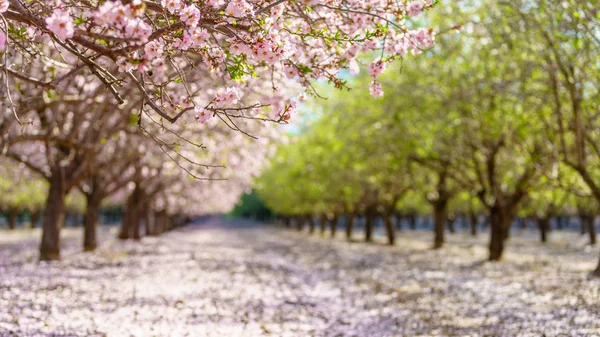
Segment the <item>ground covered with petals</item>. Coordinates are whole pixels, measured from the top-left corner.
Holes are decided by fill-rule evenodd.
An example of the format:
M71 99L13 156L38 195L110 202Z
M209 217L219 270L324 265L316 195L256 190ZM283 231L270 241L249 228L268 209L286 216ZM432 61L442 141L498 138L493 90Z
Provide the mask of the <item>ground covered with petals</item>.
M449 244L441 251L430 250L431 232L400 232L396 248L381 244L347 243L340 237L335 240L239 221L211 218L155 238L145 238L140 242L119 242L111 238L113 230L102 229L103 245L93 254L79 252L79 230L67 230L64 236L63 262L36 263L38 231L0 232L0 336L336 336L600 336L600 281L587 276L597 260L598 250L585 246L586 239L575 233L551 233L551 243L542 246L533 232L515 232L510 240L505 262L484 264L486 233L474 239L463 233L449 235Z

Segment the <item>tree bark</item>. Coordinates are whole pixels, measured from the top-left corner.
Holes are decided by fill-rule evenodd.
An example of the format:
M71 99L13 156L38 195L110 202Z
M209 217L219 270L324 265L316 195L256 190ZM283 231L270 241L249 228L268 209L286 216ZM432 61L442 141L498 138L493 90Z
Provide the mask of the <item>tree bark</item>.
M151 208L148 207L145 211L144 213L145 227L145 235L148 236L156 236L155 231L156 230L154 213Z
M30 228L36 228L41 216L41 212L39 211L31 211L31 219Z
M589 216L588 219L588 231L590 238L590 245L594 246L597 242L597 238L595 224L595 219L593 216Z
M374 212L371 210L367 210L365 216L365 241L367 242L371 242L373 241L374 221Z
M307 218L309 226L309 234L314 234L316 226L314 218L312 215L308 215Z
M447 218L447 220L448 228L450 233L455 233L456 231L455 227L456 217L451 216Z
M585 235L587 231L588 225L587 223L589 216L585 215L580 215L580 233L581 235Z
M447 210L448 198L441 197L432 203L434 216L434 249L438 249L443 247L445 240L444 236L447 218Z
M66 190L64 178L64 173L61 167L52 168L52 175L49 179L49 188L42 221L42 237L40 245L40 260L45 261L60 260L60 231L64 221L65 209L65 202Z
M384 222L389 245L395 245L395 230L391 215L392 214L384 214L382 215Z
M564 219L562 215L561 217L560 215L556 217L557 223L557 229L559 230L563 230L564 228L564 221L563 223Z
M548 217L543 217L538 219L537 218L538 223L538 227L540 231L540 239L542 243L546 243L548 238L548 230L550 226L550 218Z
M296 217L296 230L298 231L302 231L304 228L304 223L305 219L304 216L300 215L301 216Z
M477 217L475 213L470 213L469 217L470 219L470 225L471 235L473 236L477 236L478 228L478 221Z
M97 228L100 216L100 209L102 201L102 193L93 182L91 191L85 195L86 197L86 209L84 217L84 241L83 245L84 251L94 251L97 247Z
M323 237L325 235L327 224L327 216L326 214L322 214L320 217L319 221L320 223L320 233Z
M154 231L154 235L158 236L158 235L162 234L165 230L165 225L166 227L165 221L167 214L166 210L163 209L163 210L156 212L155 211Z
M348 241L351 241L352 239L353 230L355 217L356 217L356 212L352 212L348 214L347 213L345 232L346 230L346 237Z
M415 214L412 214L408 215L409 224L409 228L412 230L416 230L416 216Z
M142 197L143 192L137 183L135 188L129 196L126 203L126 209L122 221L120 233L118 237L120 239L140 239L140 223L141 217L140 213L141 209Z
M502 258L505 242L508 237L508 233L512 219L511 211L505 207L501 207L495 204L490 211L490 220L491 234L489 246L489 261L500 261Z
M8 212L8 226L10 230L12 230L16 229L17 220L18 214L18 210L15 208L10 208Z
M596 268L595 269L592 274L597 277L600 277L600 258Z
M337 234L338 216L337 214L334 214L332 218L330 220L330 228L331 238L335 238L336 234Z

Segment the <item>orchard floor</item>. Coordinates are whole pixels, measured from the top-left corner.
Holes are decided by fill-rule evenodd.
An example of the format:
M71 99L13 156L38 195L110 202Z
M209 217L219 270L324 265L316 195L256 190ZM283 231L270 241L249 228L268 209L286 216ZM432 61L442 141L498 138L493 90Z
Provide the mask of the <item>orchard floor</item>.
M509 242L505 262L485 264L487 235L481 234L475 239L463 233L448 235L448 244L442 251L429 250L432 233L426 232L400 232L396 248L380 244L346 243L341 236L335 240L241 221L212 218L154 238L145 238L140 242L118 242L112 238L114 229L103 228L101 248L93 254L80 252L80 229L66 229L64 235L63 261L52 263L36 263L39 230L0 231L0 336L140 336L232 336L365 336L600 336L600 280L587 277L598 259L598 248L585 247L586 238L574 233L552 233L546 247L539 243L535 232L515 232Z

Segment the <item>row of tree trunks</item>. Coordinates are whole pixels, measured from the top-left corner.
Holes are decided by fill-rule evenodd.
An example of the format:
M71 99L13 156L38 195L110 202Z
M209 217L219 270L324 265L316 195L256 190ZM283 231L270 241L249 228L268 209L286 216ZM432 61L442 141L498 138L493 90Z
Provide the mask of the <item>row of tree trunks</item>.
M16 229L19 216L22 212L16 208L10 208L6 213L7 217L7 221L8 229L12 230ZM30 216L30 220L29 227L32 228L36 228L37 224L40 220L41 212L39 211L29 211Z

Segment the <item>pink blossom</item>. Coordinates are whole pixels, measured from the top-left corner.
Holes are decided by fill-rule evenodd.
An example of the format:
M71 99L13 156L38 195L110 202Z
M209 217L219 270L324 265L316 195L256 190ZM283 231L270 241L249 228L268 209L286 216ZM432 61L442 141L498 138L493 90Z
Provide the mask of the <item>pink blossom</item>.
M226 88L222 88L217 91L215 99L213 101L214 104L218 106L233 105L238 103L240 99L240 92L238 88L234 87L228 87Z
M380 84L374 81L373 81L370 86L370 94L374 97L380 97L384 95L384 93Z
M9 7L9 0L0 0L0 13L3 13L7 11Z
M209 110L202 107L197 106L194 108L196 115L196 119L202 123L203 124L209 120L213 117L213 112Z
M418 47L423 48L427 48L433 46L435 40L435 36L433 32L430 30L424 28L420 28L412 32L412 36Z
M198 23L200 18L200 10L194 5L192 4L186 7L181 11L180 18L186 25L193 27L197 26Z
M418 15L422 12L423 12L424 6L423 2L419 0L415 1L413 1L407 4L406 9L407 12L410 17L414 17Z
M50 17L45 19L46 27L58 37L63 40L68 39L73 37L74 31L74 26L73 21L70 15L66 12L60 9L55 9Z
M284 70L286 76L291 79L296 78L294 77L298 76L298 71L296 67L289 65L291 66L286 66Z
M136 18L132 18L134 19L130 19L125 27L126 34L130 37L138 40L142 43L146 42L152 33L152 27L140 19Z
M254 15L253 7L245 0L231 0L228 5L226 9L227 15L235 17L239 17L250 16Z
M374 78L377 78L386 69L386 63L381 60L376 60L376 61L370 64L368 68L369 75Z
M196 48L197 47L201 47L206 44L210 36L210 35L206 30L202 28L197 27L187 30L189 31L184 32L184 39L188 47Z
M175 14L178 11L182 9L184 5L182 1L180 0L163 0L161 3L162 6L166 8L171 14Z
M148 43L147 43L145 47L144 48L145 55L144 56L146 59L151 60L162 56L164 51L163 46L160 42L156 41L152 41Z

